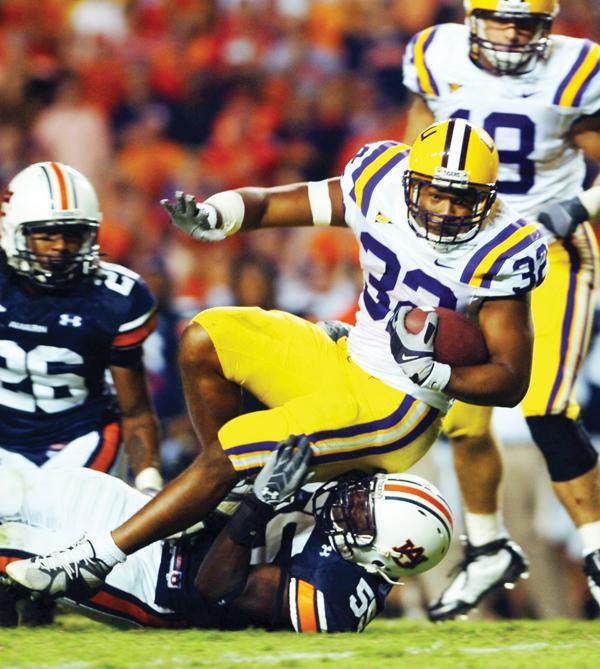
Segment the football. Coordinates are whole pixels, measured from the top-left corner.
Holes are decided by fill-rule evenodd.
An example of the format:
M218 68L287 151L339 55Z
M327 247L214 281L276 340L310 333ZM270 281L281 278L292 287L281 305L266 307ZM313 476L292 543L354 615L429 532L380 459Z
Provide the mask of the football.
M465 314L438 306L435 310L438 315L438 328L435 336L434 347L434 357L436 361L456 367L483 364L490 358L483 335L479 325ZM405 327L411 333L416 334L422 330L427 314L434 308L421 308L415 307L405 316Z

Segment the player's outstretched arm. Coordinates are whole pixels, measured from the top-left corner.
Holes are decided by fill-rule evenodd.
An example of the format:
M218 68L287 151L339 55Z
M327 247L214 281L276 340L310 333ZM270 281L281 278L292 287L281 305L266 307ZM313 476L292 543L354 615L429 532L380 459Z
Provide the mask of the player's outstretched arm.
M159 469L160 465L159 444L159 431L158 422L153 410L148 388L145 370L142 361L131 367L112 366L111 370L122 418L123 446L135 478L135 485L138 490L156 492L162 488L163 482Z
M515 406L522 400L527 390L530 378L533 346L533 327L531 319L529 292L512 298L488 300L484 302L479 314L479 324L482 330L489 354L489 361L482 365L466 367L454 367L445 392L459 399L472 404L499 406Z
M312 454L310 444L306 436L291 436L279 444L255 479L251 493L245 497L240 506L212 545L199 568L195 581L196 587L203 596L217 603L230 604L253 623L272 627L281 625L289 627L290 623L287 596L287 583L281 582L288 577L279 566L267 564L250 567L251 550L258 536L263 533L267 524L276 514L278 509L290 502L307 478L309 464Z
M198 203L195 196L178 191L173 201L161 200L162 204L169 214L171 223L196 240L205 241L220 241L241 230L245 231L259 228L322 225L344 226L344 208L339 177L323 181L292 184L273 188L248 188L220 192Z

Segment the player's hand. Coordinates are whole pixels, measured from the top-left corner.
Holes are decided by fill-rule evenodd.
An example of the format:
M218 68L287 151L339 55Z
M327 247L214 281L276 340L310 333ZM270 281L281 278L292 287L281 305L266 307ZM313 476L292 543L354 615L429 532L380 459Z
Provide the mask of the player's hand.
M390 343L392 355L403 371L414 383L424 387L436 390L443 390L450 378L451 371L449 366L434 361L434 341L438 323L438 315L433 309L427 316L421 331L415 334L408 332L405 325L405 316L414 308L408 305L398 307L387 325L387 329L390 334Z
M352 326L344 322L337 320L323 320L318 322L315 324L319 327L335 342L344 337L347 337L352 329Z
M174 202L164 199L159 202L168 211L171 223L194 239L202 241L222 241L227 237L224 230L218 226L218 220L216 208L209 204L197 203L194 195L185 194L181 191L176 191Z
M138 473L134 481L134 487L141 492L151 497L155 496L162 490L164 483L162 476L157 468L151 466L145 468Z
M556 201L547 203L540 211L537 216L537 221L554 234L557 238L561 239L569 237L574 232L578 225L589 219L589 213L577 196L572 199L560 202Z
M257 499L275 509L292 498L307 479L309 465L312 455L310 443L307 437L303 436L291 436L278 444L257 476L254 483L253 492Z

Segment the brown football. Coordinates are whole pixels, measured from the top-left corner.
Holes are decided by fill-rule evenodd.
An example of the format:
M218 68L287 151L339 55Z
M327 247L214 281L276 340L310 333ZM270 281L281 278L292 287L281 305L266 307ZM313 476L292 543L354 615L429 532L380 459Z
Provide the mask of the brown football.
M490 358L483 335L479 325L465 314L441 307L435 309L438 315L438 328L435 336L434 347L434 354L435 360L456 367L483 364ZM421 308L415 307L405 316L405 326L408 331L415 334L421 331L428 313L433 308Z

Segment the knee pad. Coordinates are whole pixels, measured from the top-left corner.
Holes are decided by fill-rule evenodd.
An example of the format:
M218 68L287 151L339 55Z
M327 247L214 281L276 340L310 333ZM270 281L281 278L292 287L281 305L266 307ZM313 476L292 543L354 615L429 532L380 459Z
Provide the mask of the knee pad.
M569 481L586 473L594 467L598 459L598 454L594 448L580 420L572 420L563 415L546 415L526 418L532 437L545 459L550 476L552 481L557 482Z
M0 467L0 522L5 522L16 517L19 513L23 504L24 494L24 482L23 477L18 469L12 469L8 467Z

